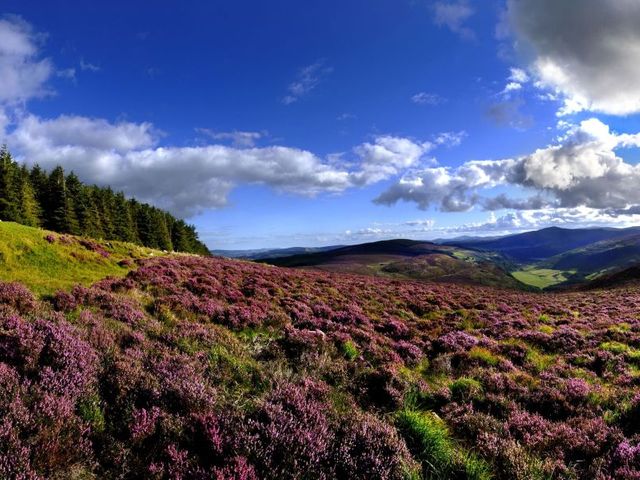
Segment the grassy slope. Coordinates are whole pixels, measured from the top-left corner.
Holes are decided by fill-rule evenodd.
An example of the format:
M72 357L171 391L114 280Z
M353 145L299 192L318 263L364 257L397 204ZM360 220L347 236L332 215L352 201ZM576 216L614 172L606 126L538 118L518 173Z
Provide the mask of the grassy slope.
M109 276L123 276L136 265L134 260L162 254L162 252L122 242L102 242L92 241L109 254L107 258L80 243L82 239L53 233L41 229L24 226L10 222L0 222L0 281L17 281L26 285L39 294L51 294L58 290L69 288L76 284L88 285ZM56 239L52 243L46 240L47 235L51 235Z

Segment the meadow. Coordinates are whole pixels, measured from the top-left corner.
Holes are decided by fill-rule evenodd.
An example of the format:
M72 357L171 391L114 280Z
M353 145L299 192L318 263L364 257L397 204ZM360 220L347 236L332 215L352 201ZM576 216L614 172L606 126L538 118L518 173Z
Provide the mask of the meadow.
M352 275L284 269L246 262L188 256L147 259L124 277L104 279L90 287L78 286L42 299L17 283L0 283L0 478L335 479L640 479L640 288L581 293L537 294L478 287L416 283Z

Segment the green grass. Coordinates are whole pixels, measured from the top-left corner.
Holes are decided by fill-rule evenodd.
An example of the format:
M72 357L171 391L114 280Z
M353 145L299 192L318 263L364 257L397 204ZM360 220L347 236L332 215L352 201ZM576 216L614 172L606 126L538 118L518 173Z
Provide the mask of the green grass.
M491 469L485 461L455 444L444 422L436 415L430 412L421 412L410 410L402 410L396 416L396 425L407 443L410 450L422 465L422 478L432 480L458 479L481 480L488 480L492 478Z
M352 361L358 358L360 354L358 350L356 345L350 340L348 340L341 345L341 349L344 357L351 361Z
M576 273L575 271L567 271L547 269L526 268L522 270L513 272L510 274L517 280L527 285L533 286L542 289L565 282L572 275Z
M77 284L89 285L108 276L123 276L135 266L134 260L162 254L158 251L122 242L111 242L97 241L109 254L108 259L81 245L78 238L64 235L68 242L61 241L62 235L36 228L23 226L12 222L0 222L0 281L10 282L17 281L27 286L35 293L41 295L52 294L59 290L66 290ZM57 238L53 244L44 238L49 234ZM118 265L122 260L128 260L132 263L128 266Z

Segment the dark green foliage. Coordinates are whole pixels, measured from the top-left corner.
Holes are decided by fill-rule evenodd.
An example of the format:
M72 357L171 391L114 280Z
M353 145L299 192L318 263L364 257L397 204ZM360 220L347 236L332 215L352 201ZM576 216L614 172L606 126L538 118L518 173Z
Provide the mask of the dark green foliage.
M15 162L5 146L0 151L0 220L16 222L28 226L40 226L58 232L85 236L98 239L125 241L163 250L203 254L208 255L208 249L199 239L194 227L160 209L126 198L123 193L111 189L84 185L74 173L66 174L60 165L49 174L36 165L31 170Z

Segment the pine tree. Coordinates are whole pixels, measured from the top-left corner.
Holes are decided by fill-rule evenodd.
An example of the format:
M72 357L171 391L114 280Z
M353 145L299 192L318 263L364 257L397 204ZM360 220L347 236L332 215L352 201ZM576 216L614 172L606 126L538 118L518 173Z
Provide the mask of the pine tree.
M123 193L119 193L115 195L114 202L114 213L113 217L114 221L114 230L115 238L122 241L133 242L136 240L135 229L132 215L130 209L130 207Z
M33 188L31 184L30 173L26 166L23 165L19 170L17 176L17 187L19 202L19 222L28 226L36 227L40 225L40 214L41 216L40 206L38 202Z
M0 220L17 222L19 219L19 204L17 178L17 167L6 147L0 148Z
M49 197L51 216L48 220L50 229L61 233L80 234L80 226L74 210L72 200L69 194L66 183L66 179L63 168L59 166L52 171L49 177Z

